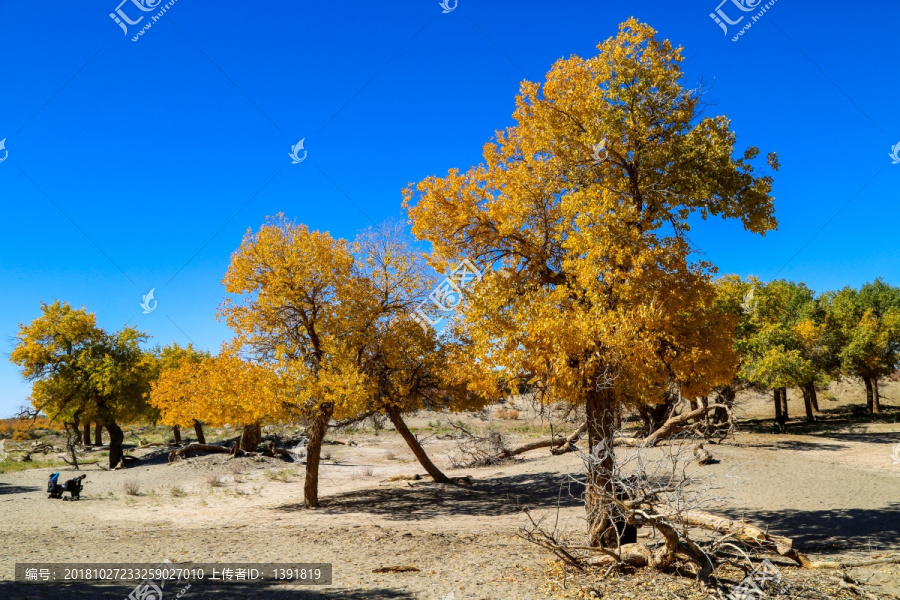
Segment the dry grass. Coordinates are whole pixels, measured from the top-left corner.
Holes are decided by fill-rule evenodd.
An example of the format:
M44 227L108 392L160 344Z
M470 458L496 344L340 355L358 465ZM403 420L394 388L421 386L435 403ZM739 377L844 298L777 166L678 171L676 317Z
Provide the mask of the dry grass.
M206 477L207 484L211 487L220 487L223 483L222 476L218 473L209 473Z
M268 479L272 481L280 481L287 484L290 480L291 471L287 469L273 470L269 469L271 470L267 470L265 474Z
M135 480L126 480L123 484L123 489L125 494L129 496L140 496L140 487L139 483Z
M188 495L184 488L179 486L171 487L170 493L172 497L180 498Z
M396 455L392 452L386 452L384 456L386 460L394 460L396 459Z

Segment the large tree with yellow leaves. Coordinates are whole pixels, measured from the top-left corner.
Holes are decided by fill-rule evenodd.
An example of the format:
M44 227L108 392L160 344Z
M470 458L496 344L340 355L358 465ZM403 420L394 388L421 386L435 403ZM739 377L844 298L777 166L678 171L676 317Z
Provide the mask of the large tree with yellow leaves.
M452 375L483 395L497 395L518 380L543 388L549 397L586 406L590 451L606 459L590 468L587 498L590 544L609 546L617 543L609 503L613 454L614 414L621 404L655 403L671 383L680 385L683 395L697 397L731 381L738 361L731 341L736 318L716 309L712 264L692 259L687 235L691 215L739 219L747 230L761 234L775 227L770 176L760 174L755 147L736 157L736 137L726 116L701 116L702 95L682 85L682 52L646 25L629 19L616 36L598 44L599 55L586 59L576 56L557 61L542 83L522 82L513 116L516 122L484 147L484 162L463 172L452 168L445 177L430 177L404 190L414 233L432 243L438 267L463 257L494 266L474 290L451 331L468 346L450 361ZM777 158L771 153L767 164L777 170Z

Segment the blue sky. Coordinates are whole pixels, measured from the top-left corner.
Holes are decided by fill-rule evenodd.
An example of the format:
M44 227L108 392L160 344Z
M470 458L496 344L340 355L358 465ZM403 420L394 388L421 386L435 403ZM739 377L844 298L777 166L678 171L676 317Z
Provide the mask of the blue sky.
M782 168L774 183L779 230L763 238L746 235L737 224L716 219L696 225L690 238L723 272L803 280L820 291L883 278L900 284L897 231L899 167L887 155L900 140L900 57L897 52L900 5L888 0L867 2L863 11L847 2L779 0L735 43L730 38L755 12L741 13L730 0L720 7L731 20L747 15L726 37L710 17L719 0L619 2L575 1L460 2L445 15L437 0L392 3L351 0L338 3L177 0L135 43L130 38L164 6L143 13L129 0L120 9L132 20L147 15L126 35L110 17L119 0L37 4L30 0L0 0L0 82L0 137L9 153L0 166L3 233L0 245L0 417L26 400L30 389L7 359L19 324L37 317L41 301L64 300L95 312L101 325L111 331L131 322L153 336L152 343L190 342L215 351L229 332L214 316L224 293L220 280L244 232L277 212L345 238L373 222L402 217L400 191L408 182L474 164L494 130L508 125L520 79L539 80L556 59L574 54L587 56L630 15L645 21L686 50L686 84L710 83L711 113L729 115L741 145L779 152ZM293 166L287 153L304 137L307 160ZM157 309L145 316L138 303L154 287Z

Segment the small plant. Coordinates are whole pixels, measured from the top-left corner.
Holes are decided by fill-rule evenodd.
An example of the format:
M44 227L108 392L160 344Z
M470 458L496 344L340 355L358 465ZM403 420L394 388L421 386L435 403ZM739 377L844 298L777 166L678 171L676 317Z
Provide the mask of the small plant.
M322 455L322 459L325 460L331 460L332 458L332 453L329 451L328 451L323 454Z
M220 487L223 483L221 475L218 473L209 473L206 478L207 482L210 487Z
M233 479L235 483L242 483L244 480L243 475L240 464L236 462L232 462L230 468Z
M172 497L180 498L187 496L187 492L180 486L176 486L171 489L170 493Z
M392 452L386 452L385 455L385 459L388 460L394 460L396 459L396 455Z
M273 481L280 481L284 483L288 483L291 472L286 469L279 470L267 470L265 474L267 478Z
M364 469L363 474L367 477L371 477L375 474L374 473L373 469L369 467L369 468Z
M138 482L134 480L126 480L123 485L124 493L129 496L140 496L140 487Z

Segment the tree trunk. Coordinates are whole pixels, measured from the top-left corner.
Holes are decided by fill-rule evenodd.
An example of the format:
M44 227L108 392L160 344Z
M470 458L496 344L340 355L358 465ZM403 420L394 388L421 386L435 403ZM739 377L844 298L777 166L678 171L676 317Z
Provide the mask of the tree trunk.
M409 429L402 418L400 410L395 408L387 410L390 419L395 428L404 439L419 462L433 480L438 483L449 483L450 481L430 459L415 436Z
M872 412L876 414L881 413L880 396L877 377L873 377L872 380L873 402L872 403Z
M816 412L821 412L818 404L816 388L814 383L809 383L806 387L808 391L813 410Z
M806 413L806 417L808 422L814 422L815 418L813 412L812 402L808 386L804 386L801 388L803 396L805 409Z
M94 432L94 446L102 446L102 432L103 428L102 423L96 421Z
M82 444L86 447L84 448L91 446L91 429L89 421L84 424Z
M789 419L788 403L787 390L786 388L780 388L781 399L782 403L782 411L785 422Z
M781 398L779 387L773 390L774 400L775 414L775 418L776 424L783 422Z
M307 445L307 453L306 474L304 486L304 503L307 508L315 508L319 507L318 496L318 473L321 449L334 408L333 403L324 403L319 409L310 429L309 439Z
M591 547L615 548L618 546L617 523L615 516L615 483L613 479L615 462L614 446L615 440L614 418L616 407L612 389L590 390L586 399L586 416L588 440L591 456L589 462L586 495L586 505L589 543Z
M73 416L73 420L72 425L74 433L75 443L77 445L83 441L83 435L81 431L80 424L80 418L79 413L82 411L78 410Z
M240 437L239 446L240 450L247 452L254 452L261 441L261 424L259 423L244 426L241 438Z
M114 470L123 460L123 456L122 444L124 440L124 433L114 420L108 419L104 425L108 432L110 439L109 462L109 468Z
M864 376L863 379L866 388L867 404L867 412L872 413L874 412L873 393L872 379L868 376Z
M177 445L181 445L182 441L181 436L180 426L176 425L174 426L173 427L173 431L174 443Z
M206 444L202 423L195 419L194 422L194 428L198 444Z

